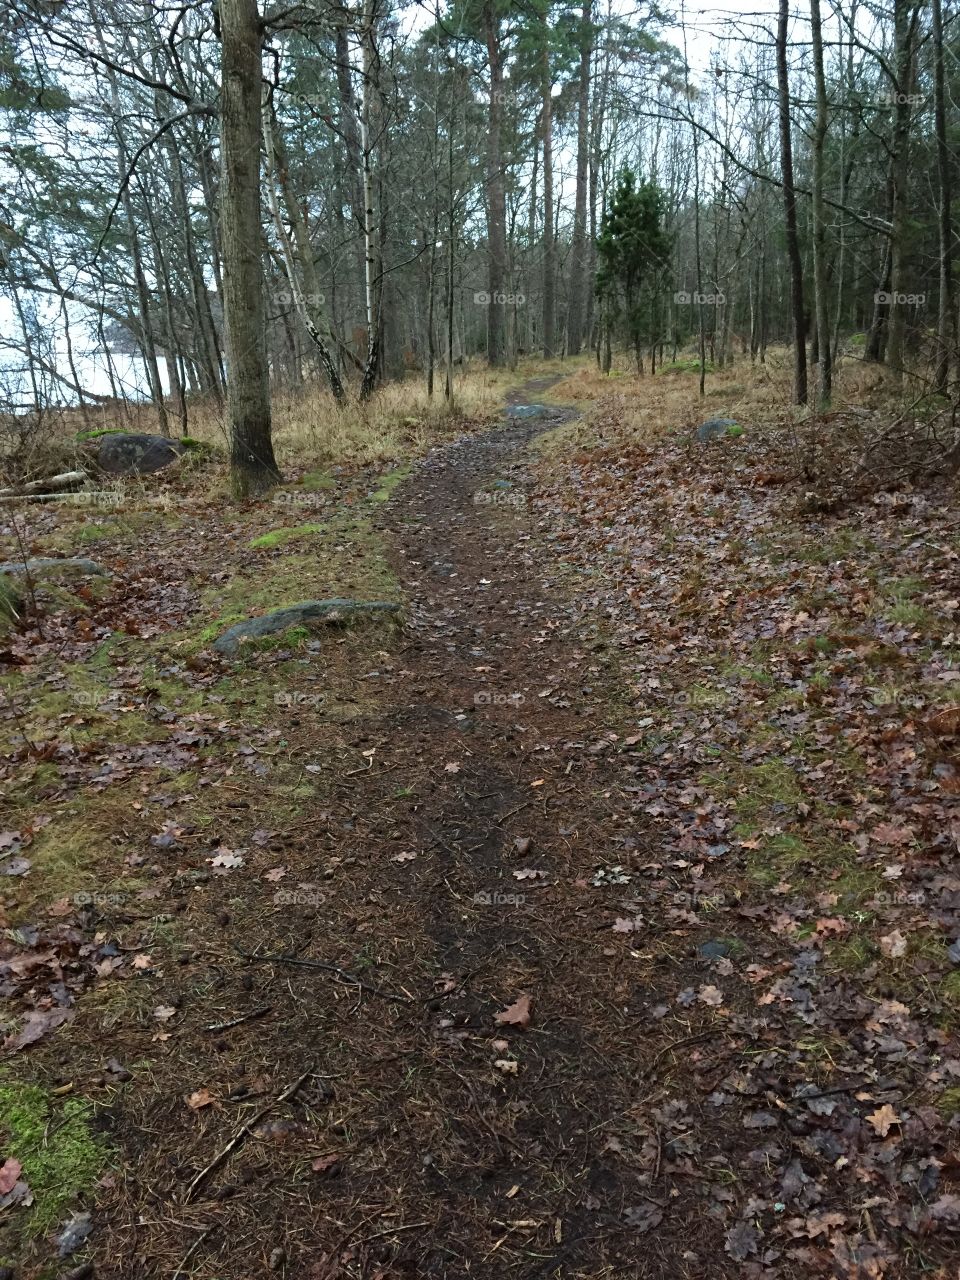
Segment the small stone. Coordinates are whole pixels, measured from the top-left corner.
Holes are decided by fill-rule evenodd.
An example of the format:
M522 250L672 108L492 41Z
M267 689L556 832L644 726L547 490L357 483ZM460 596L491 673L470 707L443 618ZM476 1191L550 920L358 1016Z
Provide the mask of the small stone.
M729 943L718 939L714 939L701 944L696 948L697 954L701 959L714 960L729 956L733 950L733 946Z
M269 1270L276 1271L280 1269L286 1260L286 1256L285 1251L281 1248L274 1248L269 1257Z
M706 421L697 429L696 437L699 442L706 442L729 435L729 429L739 425L735 420L726 418L713 418Z

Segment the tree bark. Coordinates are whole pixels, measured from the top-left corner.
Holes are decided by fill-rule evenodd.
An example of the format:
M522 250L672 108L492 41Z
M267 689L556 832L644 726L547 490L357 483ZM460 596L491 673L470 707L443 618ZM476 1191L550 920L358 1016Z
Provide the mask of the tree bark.
M934 45L935 127L937 151L938 193L938 241L939 277L937 344L934 378L935 387L942 394L947 394L952 362L955 357L956 340L953 298L951 205L952 197L950 162L950 150L947 137L945 71L942 0L932 0L932 32Z
M542 65L542 117L543 179L544 209L542 299L543 355L546 360L555 356L556 334L556 244L553 213L554 185L552 137L553 128L552 109L552 84L549 51L549 26L544 18Z
M577 142L574 219L570 251L569 294L567 313L567 352L571 355L579 354L583 344L585 297L589 140L588 133L590 77L593 38L592 17L592 0L584 0L581 16L580 53L577 110Z
M887 331L887 363L896 382L902 380L906 326L906 305L902 300L907 291L908 188L910 173L909 145L912 111L910 98L913 84L914 48L918 8L910 12L909 0L894 0L895 82L893 86L894 100L894 122L891 169L892 185L890 295Z
M505 361L505 309L503 301L507 259L506 236L506 206L501 154L503 87L502 53L500 39L500 21L495 0L484 0L483 21L489 66L490 94L488 124L486 190L488 254L487 360L490 367L502 367Z
M221 130L221 228L227 361L227 404L231 443L231 481L235 497L244 498L263 494L281 478L272 446L269 374L266 345L260 183L261 93L262 28L256 0L219 0L222 47Z
M787 47L789 16L788 0L779 0L779 10L776 49L782 179L785 210L786 241L790 268L790 286L795 358L793 392L794 404L805 405L808 399L803 288L803 269L798 236L796 194L794 180L790 112L790 95L787 62Z
M813 265L819 365L817 400L819 409L826 409L830 403L832 392L832 348L830 331L826 249L826 216L824 198L824 149L828 123L828 111L824 65L820 0L810 0L812 43L816 102L813 138L813 180L812 203L813 231Z

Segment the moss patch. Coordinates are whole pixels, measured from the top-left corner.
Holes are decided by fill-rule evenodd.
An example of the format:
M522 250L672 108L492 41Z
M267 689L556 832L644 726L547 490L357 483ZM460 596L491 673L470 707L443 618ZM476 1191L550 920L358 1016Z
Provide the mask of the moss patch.
M269 548L277 546L312 535L323 533L326 528L323 524L307 524L297 526L280 528L258 536L250 541L249 545L253 548Z
M408 464L394 469L385 474L381 479L378 487L370 496L371 501L382 503L388 501L396 489L411 473L412 469Z
M23 1177L32 1191L34 1201L26 1227L31 1234L42 1234L52 1229L61 1219L67 1206L80 1194L90 1188L106 1160L106 1151L91 1129L93 1106L80 1098L52 1099L43 1088L25 1083L5 1080L0 1083L0 1130L3 1136L3 1154L17 1159L23 1166Z

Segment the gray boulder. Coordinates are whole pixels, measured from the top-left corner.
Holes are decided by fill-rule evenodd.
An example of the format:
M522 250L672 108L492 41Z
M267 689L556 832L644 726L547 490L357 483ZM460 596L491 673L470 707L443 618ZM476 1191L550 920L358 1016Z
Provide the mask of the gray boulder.
M72 558L36 558L20 561L0 562L0 574L52 578L66 576L109 576L108 571L92 560L80 557Z
M505 415L509 418L518 418L522 419L543 417L548 415L550 411L547 407L541 404L517 404L507 406Z
M698 441L705 442L728 435L728 429L739 425L735 420L724 418L712 418L703 423L697 430L696 437Z
M378 601L363 601L336 598L326 601L308 601L278 609L266 614L233 625L214 641L213 648L219 653L230 656L235 655L244 640L255 639L286 630L293 626L314 624L345 625L371 615L395 614L399 612L398 604Z
M156 435L112 432L99 438L96 458L97 466L105 473L117 475L132 475L153 473L171 465L190 447L181 441Z

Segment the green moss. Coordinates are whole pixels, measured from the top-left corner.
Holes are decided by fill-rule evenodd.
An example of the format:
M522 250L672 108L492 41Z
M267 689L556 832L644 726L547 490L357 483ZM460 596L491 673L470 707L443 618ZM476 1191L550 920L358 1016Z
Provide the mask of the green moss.
M411 474L411 468L408 464L396 468L385 474L381 479L378 488L369 496L373 502L381 503L388 501L397 487Z
M120 525L112 521L107 522L99 522L83 525L71 531L72 538L82 543L90 543L117 536L122 530Z
M34 1203L28 1221L30 1234L46 1233L59 1222L66 1208L77 1196L91 1187L106 1160L105 1149L91 1131L92 1106L80 1098L53 1099L41 1087L5 1079L0 1085L0 1130L3 1136L3 1154L17 1159L23 1166L23 1177L33 1193Z
M259 536L251 540L249 544L251 548L269 548L288 543L288 542L324 532L325 526L321 524L305 524L300 526L280 528Z
M89 430L77 432L75 438L80 441L95 440L111 434L125 434L124 428L100 428L102 429Z
M308 628L302 625L297 625L287 628L283 631L248 640L244 643L243 653L263 652L285 648L296 648L311 638L311 633Z
M904 600L895 603L885 609L882 616L892 623L914 627L927 625L934 620L930 611L912 601Z
M938 1103L938 1108L945 1117L950 1118L960 1113L960 1087L956 1087L945 1090Z
M302 486L306 491L313 492L325 490L331 490L336 488L336 480L329 471L319 471L306 474L303 479Z

